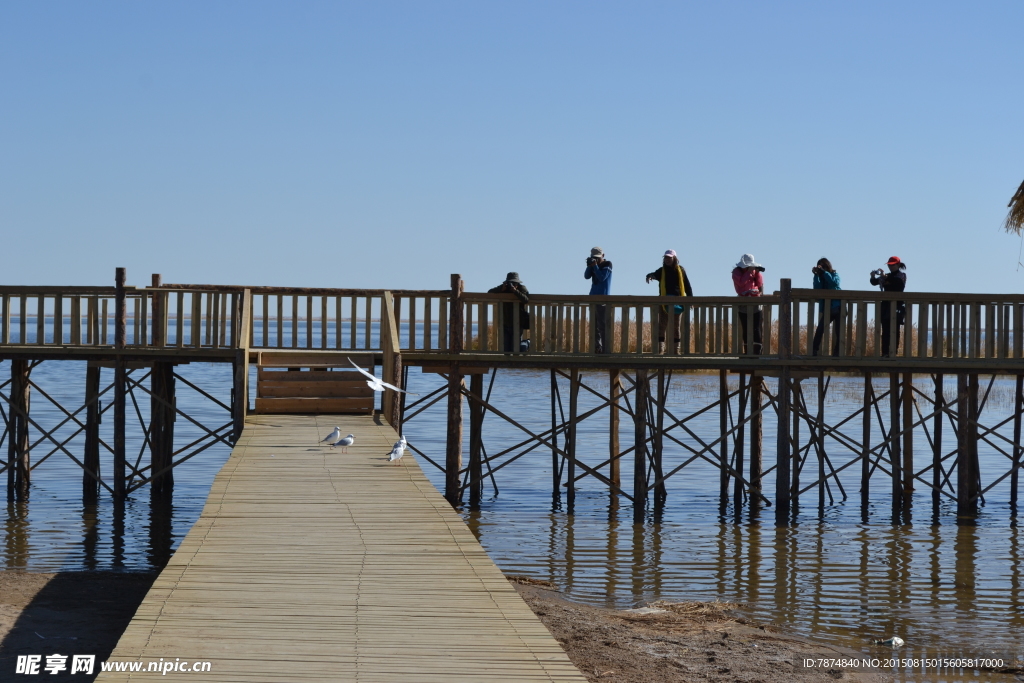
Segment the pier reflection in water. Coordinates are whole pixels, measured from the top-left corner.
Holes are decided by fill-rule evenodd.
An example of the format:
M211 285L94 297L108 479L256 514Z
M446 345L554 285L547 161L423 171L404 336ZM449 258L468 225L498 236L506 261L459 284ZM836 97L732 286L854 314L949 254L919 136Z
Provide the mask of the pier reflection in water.
M466 520L497 564L505 571L552 581L573 600L625 608L656 600L719 600L742 603L753 620L786 625L808 636L866 651L871 639L901 635L911 648L974 655L982 648L1007 650L1024 641L1021 533L1009 504L1008 481L990 490L976 525L957 525L955 502L942 502L935 516L927 490L914 493L914 525L892 526L887 487L873 487L865 524L855 480L847 487L851 497L820 509L812 503L797 510L795 525L776 528L771 508L719 508L717 469L697 463L670 480L666 504L635 526L629 502L608 494L607 487L588 477L578 483L573 515L567 514L563 500L551 501L551 454L538 450L497 473L500 496L488 485L479 510L462 510ZM81 470L67 459L53 458L35 471L28 500L6 502L0 526L0 567L38 571L97 569L141 570L162 567L199 515L214 477L228 455L227 448L212 448L176 470L173 497L152 497L148 489L139 490L119 509L105 492L93 503L82 504ZM494 403L534 428L548 423L548 373L499 374L494 393ZM442 453L446 427L443 408L416 418L407 431L409 440L427 453ZM607 421L599 418L579 424L580 459L597 464L607 457ZM695 376L679 382L669 400L697 408L718 392L718 377ZM74 363L43 363L32 377L47 386L83 387ZM196 363L179 369L204 387L222 387L221 396L230 393L230 372L224 367ZM841 391L842 378L835 378L828 409L844 415L856 409L862 396L854 381L848 396ZM519 435L489 416L483 432L489 450ZM1009 412L1006 396L1012 397L1012 381L997 380L988 410ZM437 375L409 372L411 391L426 392L437 384ZM717 417L709 414L705 423L695 419L693 428L707 435L718 429ZM443 487L443 475L416 457L436 486ZM775 443L771 420L765 422L764 444ZM980 455L984 474L986 458L1004 457L986 449ZM622 481L630 481L629 463L623 463ZM630 446L629 429L623 428L623 448ZM202 418L202 403L187 407ZM581 410L587 410L589 397L580 395Z

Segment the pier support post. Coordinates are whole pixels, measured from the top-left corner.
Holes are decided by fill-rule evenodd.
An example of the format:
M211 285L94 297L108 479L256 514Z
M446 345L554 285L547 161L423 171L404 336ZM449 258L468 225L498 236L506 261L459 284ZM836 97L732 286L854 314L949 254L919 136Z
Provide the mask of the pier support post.
M83 461L85 472L83 472L83 498L89 502L95 501L99 491L100 464L99 451L99 427L101 420L101 407L99 401L101 374L101 368L97 365L88 364L86 371L86 385L85 389L86 411L86 422Z
M719 371L719 422L720 432L719 455L720 479L720 506L723 512L728 500L729 474L729 451L728 424L729 396L728 383L728 371L723 369Z
M654 476L657 481L654 492L654 501L656 506L662 506L667 498L667 489L663 477L663 451L664 441L663 437L665 408L667 397L667 387L665 371L660 369L657 376L657 393L656 420L653 442L652 460Z
M957 377L957 476L957 511L958 517L972 515L969 488L969 481L971 468L969 462L969 425L970 415L969 384L968 375L960 372Z
M942 438L943 424L945 420L944 407L943 373L937 373L934 378L934 403L935 413L933 421L933 438L932 471L933 487L932 492L933 514L937 516L939 512L939 507L941 498L940 493L942 482L941 470L942 464Z
M761 412L762 402L761 398L763 378L753 374L750 379L751 394L750 403L752 415L750 423L750 449L749 480L752 488L758 491L762 491L763 425L763 416ZM760 504L760 499L752 494L750 501L752 506Z
M609 419L609 479L616 487L620 486L620 461L619 457L620 449L619 426L620 420L619 409L621 390L621 378L618 370L610 370L609 375L609 396L611 400ZM612 329L609 325L608 330Z
M9 414L8 437L8 498L26 498L29 489L31 474L31 460L29 445L28 417L30 413L30 388L29 379L31 368L29 361L21 359L11 359L11 402Z
M778 389L778 408L776 454L776 500L775 509L777 526L789 524L790 506L790 436L789 432L791 408L790 404L791 394L789 366L784 364L780 367ZM791 279L781 279L780 284L779 329L778 355L781 361L788 361L790 357L792 326L791 293Z
M113 469L113 489L115 498L122 499L126 493L126 464L125 460L126 448L125 434L126 422L126 366L122 353L126 345L126 294L125 290L126 268L117 268L115 279L115 348L118 352L115 363L114 392L114 446Z
M1019 472L1021 464L1021 442L1022 410L1024 410L1024 375L1017 375L1014 406L1013 448L1012 469L1010 480L1010 502L1013 514L1016 514L1018 495Z
M642 523L647 499L647 426L646 422L648 395L648 386L647 371L639 368L636 372L636 379L634 405L634 459L633 486L634 524Z
M734 484L734 513L739 515L742 504L743 488L742 475L744 470L745 450L745 424L748 396L753 394L752 385L748 387L745 373L739 373L739 400L738 427L734 441L736 459L734 468L737 474Z
M160 471L172 465L174 436L175 413L173 407L175 403L175 391L174 364L167 362L153 362L151 374L151 390L152 394L150 403L151 413L150 424L152 491L160 494L168 492L173 488L173 470L169 469L165 472Z
M825 372L819 372L817 387L816 445L818 472L818 505L819 515L824 515L826 489L825 474L825 424L824 420L825 400Z
M578 369L571 369L570 374L569 423L566 441L567 465L567 512L572 515L574 511L576 470L575 466L577 454L576 444L578 408L578 399L580 380Z
M871 423L873 392L871 372L864 372L864 379L862 425L861 466L861 481L860 490L863 522L867 523L870 488L870 478L871 464L870 460L871 444Z
M470 422L469 486L470 490L470 507L478 507L481 501L483 484L482 469L482 427L484 412L483 404L479 402L483 399L483 374L475 373L470 376L470 394L472 398L469 402Z
M463 377L457 362L452 362L449 368L447 406L447 433L445 475L445 497L454 508L459 504L460 479L459 474L461 468L463 427L462 420L462 399ZM460 275L452 273L449 319L449 354L459 355L464 347L463 299L463 282Z
M560 455L558 451L558 412L557 408L558 396L558 386L557 373L555 369L550 369L551 424L552 494L554 501L560 500L561 489Z
M914 459L913 428L914 420L913 373L906 371L903 375L902 400L902 437L903 469L904 522L908 524L914 486Z
M790 491L790 503L795 511L799 511L799 502L800 480L802 468L800 441L800 431L801 417L799 412L803 403L802 378L798 377L791 380L792 392L791 404L793 408L792 413L792 430L790 435L792 446L792 463L791 467L792 481Z
M958 515L968 517L977 515L980 491L979 482L978 443L978 401L979 385L978 374L972 373L965 377L966 388L965 397L961 404L966 403L966 411L960 423L963 434L958 469Z
M890 392L889 396L890 414L890 425L889 436L891 460L892 498L892 515L894 524L899 524L902 516L903 502L902 469L900 414L901 401L900 396L900 373L891 372L889 376Z

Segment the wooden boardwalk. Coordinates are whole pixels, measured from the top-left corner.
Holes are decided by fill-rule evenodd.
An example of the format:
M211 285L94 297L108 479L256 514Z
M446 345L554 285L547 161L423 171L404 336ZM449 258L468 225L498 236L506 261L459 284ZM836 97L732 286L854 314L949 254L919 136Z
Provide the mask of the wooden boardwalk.
M147 663L161 660L211 661L211 671L195 675L210 681L585 681L557 643L499 571L465 525L408 454L399 468L387 464L383 457L397 437L391 427L367 416L260 415L248 417L242 437L214 482L202 515L158 578L110 658L114 661L142 661L143 674L103 672L97 681L152 680ZM336 425L357 437L348 455L316 444Z

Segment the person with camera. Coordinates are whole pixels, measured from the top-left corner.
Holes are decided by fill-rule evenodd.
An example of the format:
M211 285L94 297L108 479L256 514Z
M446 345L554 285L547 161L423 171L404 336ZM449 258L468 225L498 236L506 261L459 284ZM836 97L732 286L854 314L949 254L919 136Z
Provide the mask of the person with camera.
M663 265L655 271L646 275L646 283L656 279L659 283L659 296L693 296L692 289L685 270L680 264L676 252L670 249L665 252L663 258ZM681 305L676 305L672 307L662 305L659 310L659 320L658 335L659 345L663 344L670 316L677 343L680 338L679 331L679 315L683 310Z
M834 290L841 290L840 277L827 258L821 258L812 269L813 279L813 289ZM834 298L830 304L828 322L832 327L833 349L832 356L838 356L839 348L838 322L840 318L841 308L841 302ZM818 300L818 313L819 321L814 335L812 355L818 355L826 323L826 318L824 312L824 300Z
M888 272L882 269L873 270L870 275L870 281L873 286L879 286L883 292L905 292L907 277L905 272L906 266L898 256L892 256L886 263ZM881 331L882 356L890 356L891 310L891 302L884 300L881 304ZM900 339L900 329L903 325L905 320L905 301L897 301L895 315L896 320L895 341L891 350L894 355L898 351Z
M586 261L585 278L592 280L589 295L594 296L606 296L610 294L610 290L612 278L612 262L605 259L603 250L599 247L594 247ZM605 352L606 324L606 305L600 304L595 307L595 347L594 352L600 354Z
M758 264L752 254L744 254L731 273L736 293L741 297L758 297L763 296L764 290L763 273L765 269L762 265ZM747 334L748 310L753 309L753 354L758 355L762 352L763 332L763 312L761 307L740 306L738 315L740 327L742 353L748 353L747 344Z
M521 352L529 350L530 340L522 340L522 331L530 329L530 315L527 308L529 300L529 293L526 287L521 281L517 272L509 272L502 284L489 290L488 293L514 294L519 301L519 339L515 339L513 302L502 303L503 333L503 349L507 354L517 350Z

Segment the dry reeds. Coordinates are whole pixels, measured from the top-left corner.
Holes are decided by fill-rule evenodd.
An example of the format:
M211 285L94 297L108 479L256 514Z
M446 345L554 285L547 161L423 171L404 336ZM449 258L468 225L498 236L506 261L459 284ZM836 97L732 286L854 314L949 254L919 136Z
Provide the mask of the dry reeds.
M1008 203L1009 210L1004 225L1005 231L1020 235L1024 229L1024 181Z

